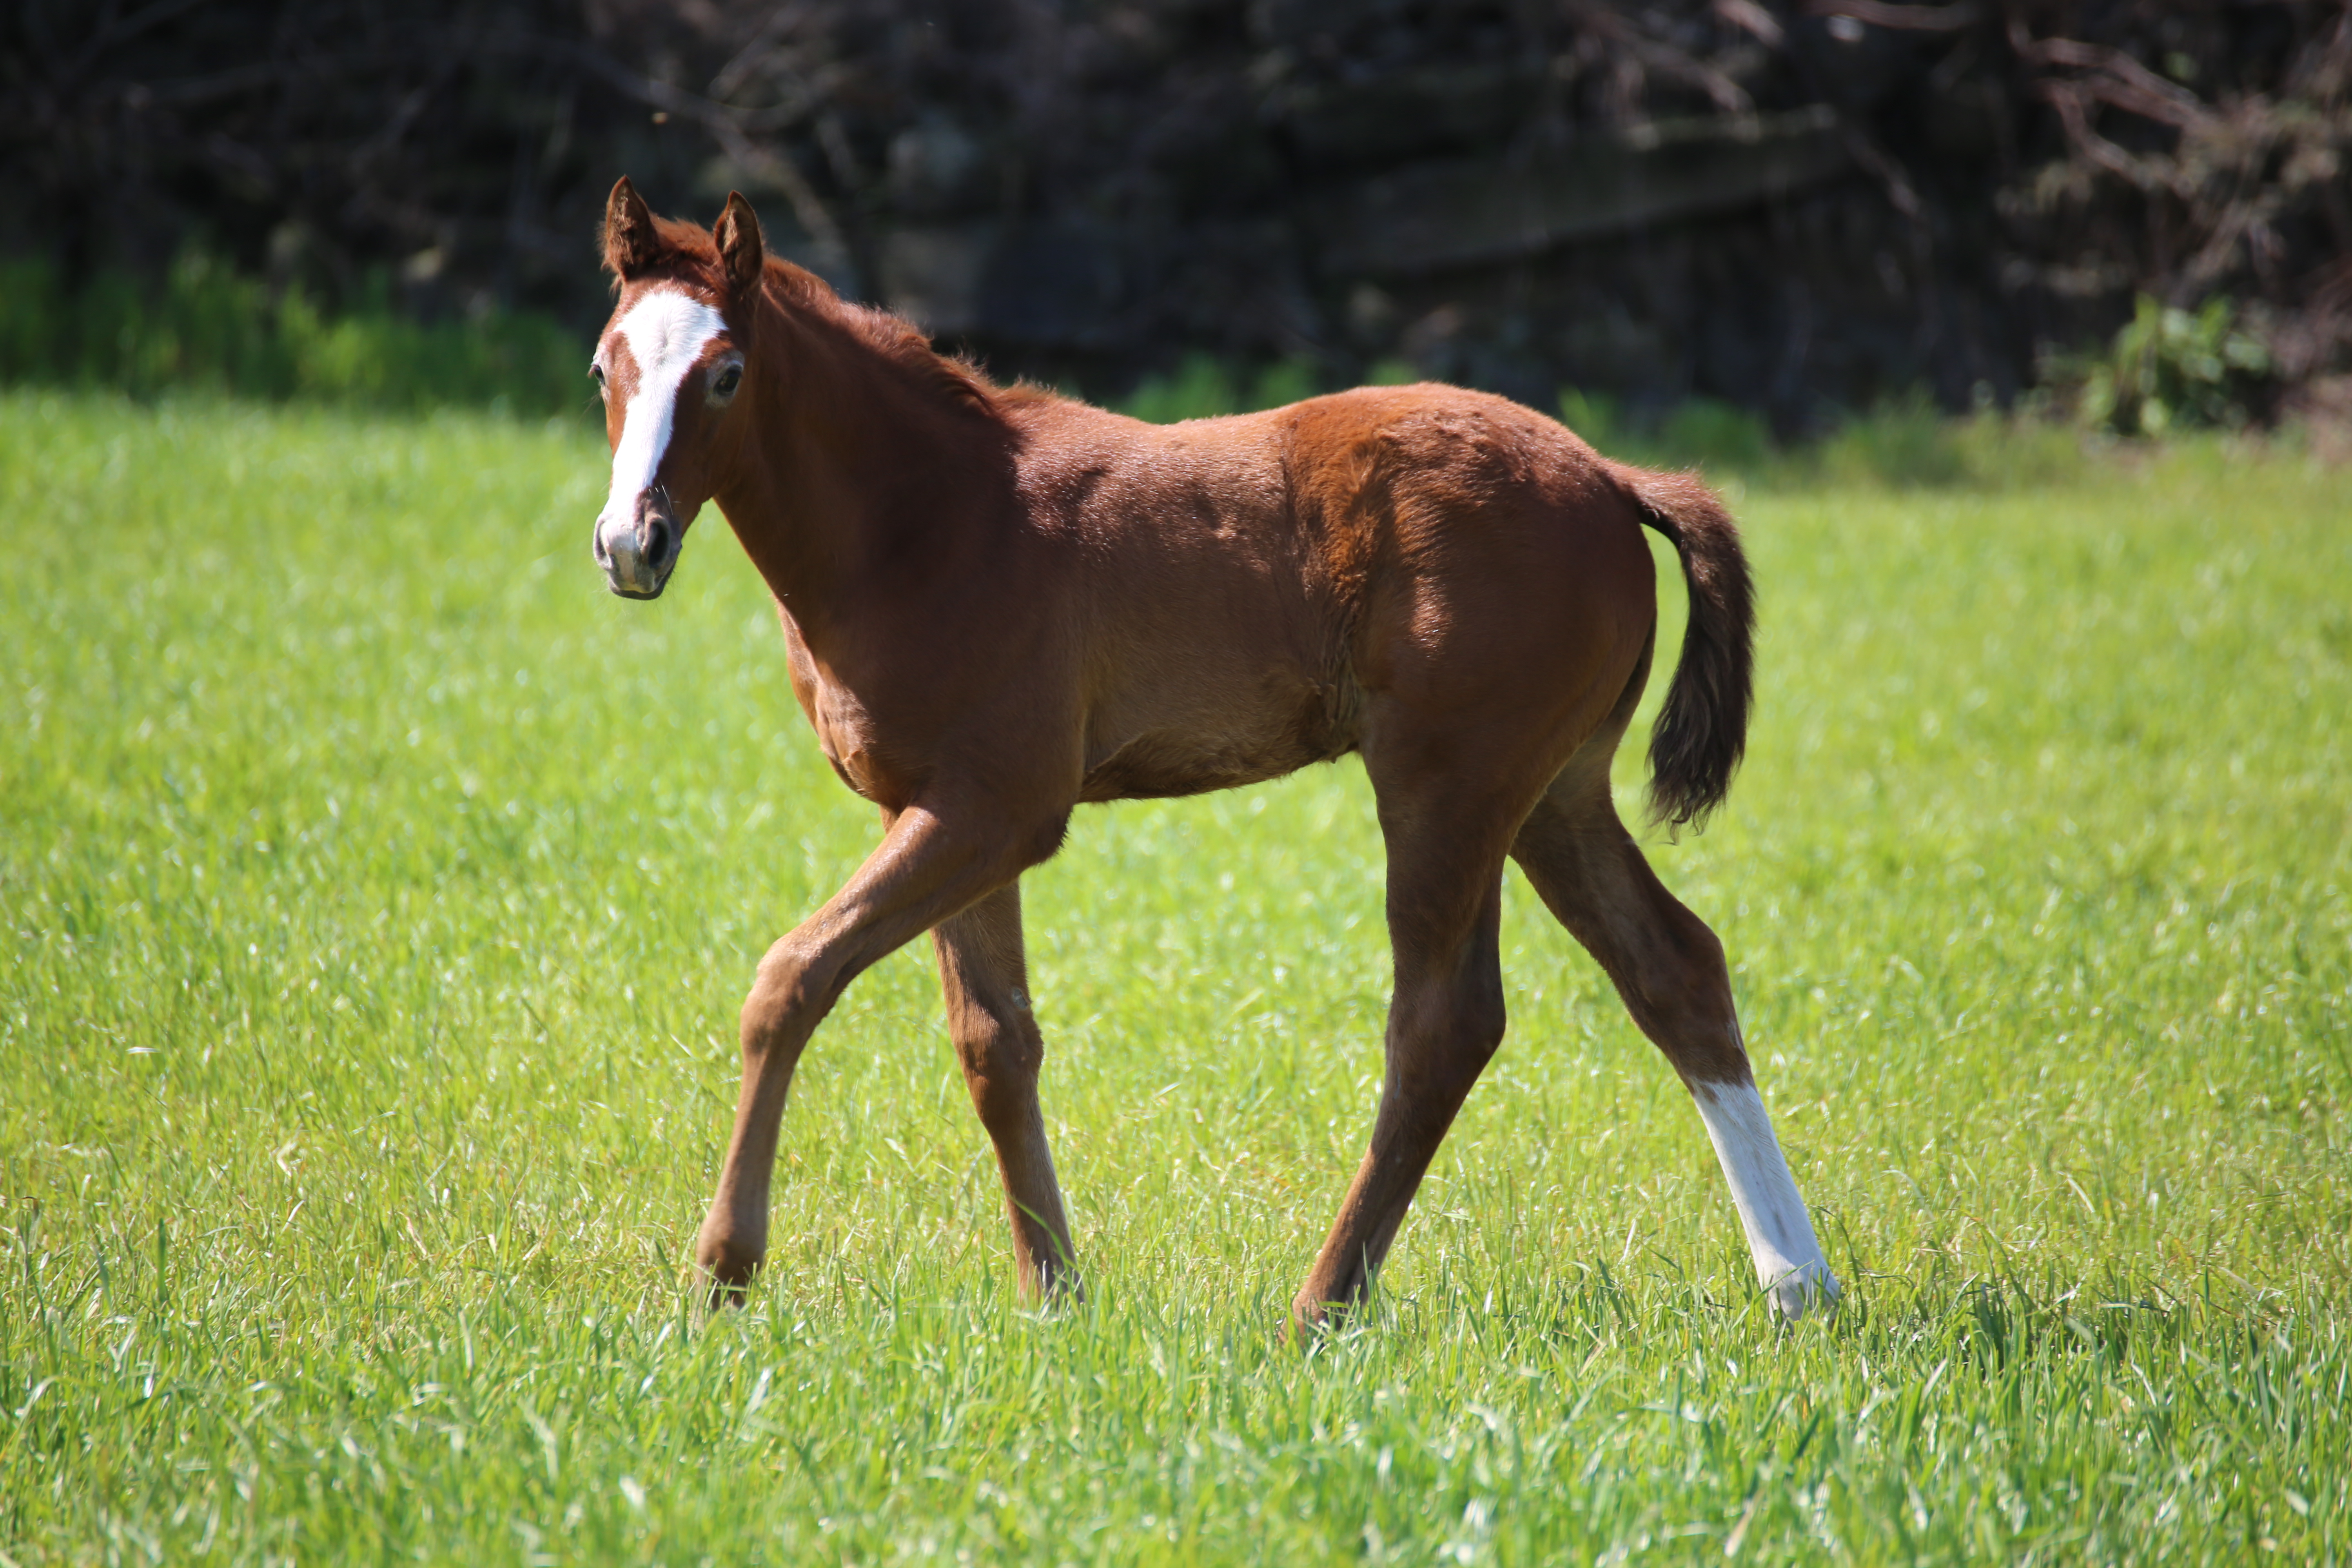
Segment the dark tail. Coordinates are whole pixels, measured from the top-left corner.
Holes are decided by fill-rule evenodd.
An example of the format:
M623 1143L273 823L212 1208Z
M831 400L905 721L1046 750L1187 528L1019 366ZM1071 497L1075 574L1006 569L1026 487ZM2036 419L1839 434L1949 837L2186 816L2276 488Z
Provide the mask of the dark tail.
M1671 825L1698 824L1725 799L1744 751L1752 696L1753 591L1736 526L1715 493L1694 474L1663 474L1612 463L1613 477L1641 510L1642 521L1671 540L1682 562L1689 596L1689 616L1681 656L1652 736L1650 807L1654 820Z

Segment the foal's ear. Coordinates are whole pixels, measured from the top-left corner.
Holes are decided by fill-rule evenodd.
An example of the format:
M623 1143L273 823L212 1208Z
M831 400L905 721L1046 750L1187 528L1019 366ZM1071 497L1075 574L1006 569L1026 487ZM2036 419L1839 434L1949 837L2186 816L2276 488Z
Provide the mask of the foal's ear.
M747 298L760 286L764 262L763 240L759 222L748 200L739 192L730 192L727 205L713 230L730 300Z
M617 181L609 197L604 232L604 259L606 267L625 281L650 268L663 248L649 208L625 174Z

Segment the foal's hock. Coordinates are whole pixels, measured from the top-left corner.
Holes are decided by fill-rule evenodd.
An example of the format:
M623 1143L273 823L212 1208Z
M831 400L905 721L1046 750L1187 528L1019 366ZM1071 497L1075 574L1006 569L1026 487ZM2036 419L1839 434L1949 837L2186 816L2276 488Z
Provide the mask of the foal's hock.
M1036 1092L1044 1044L1027 994L1018 878L1055 851L1077 803L1184 795L1260 781L1354 751L1363 756L1388 852L1387 914L1395 962L1383 1089L1366 1155L1294 1307L1303 1323L1363 1299L1438 1144L1505 1031L1497 930L1504 859L1515 857L1550 910L1602 963L1635 1019L1687 1085L1722 1163L1761 1280L1777 1310L1794 1317L1838 1293L1753 1083L1717 939L1659 884L1612 805L1609 763L1633 714L1655 648L1655 588L1643 524L1675 542L1691 595L1690 626L1651 749L1656 813L1686 823L1721 802L1742 750L1750 693L1750 584L1733 524L1703 484L1608 462L1559 424L1502 399L1439 384L1358 390L1255 415L1154 426L1031 387L999 388L892 315L844 302L810 273L764 255L757 218L738 194L710 231L654 217L625 178L611 195L604 246L619 300L594 356L614 461L593 549L616 595L657 597L703 502L715 500L778 601L795 694L841 779L881 809L883 840L843 889L765 954L741 1016L742 1080L732 1135L696 1255L720 1300L740 1295L764 1257L777 1132L793 1068L819 1022L856 974L929 930L958 1056L1000 1163L1023 1282L1035 1292L1076 1289L1074 1254Z

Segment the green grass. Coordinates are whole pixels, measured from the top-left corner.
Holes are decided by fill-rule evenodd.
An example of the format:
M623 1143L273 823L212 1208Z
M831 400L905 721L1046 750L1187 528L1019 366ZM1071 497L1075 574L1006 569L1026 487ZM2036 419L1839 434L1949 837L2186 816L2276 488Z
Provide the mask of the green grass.
M818 1036L787 1119L772 1268L747 1313L699 1320L680 1279L732 1105L734 1010L761 951L840 881L876 837L872 816L832 779L790 700L772 609L715 516L656 606L610 599L586 554L604 466L592 428L18 394L0 396L0 1552L6 1562L1958 1563L2344 1561L2352 1556L2351 548L2341 475L2220 442L2049 465L2037 483L1899 490L1856 468L1736 495L1762 582L1761 707L1748 768L1717 825L1653 859L1727 940L1766 1092L1850 1294L1834 1324L1768 1321L1696 1116L1593 968L1513 877L1505 927L1512 1033L1425 1185L1370 1321L1302 1354L1279 1328L1369 1127L1385 984L1377 835L1353 764L1202 801L1090 808L1026 889L1052 1124L1093 1300L1042 1316L1014 1300L992 1163L951 1061L921 947L862 978Z

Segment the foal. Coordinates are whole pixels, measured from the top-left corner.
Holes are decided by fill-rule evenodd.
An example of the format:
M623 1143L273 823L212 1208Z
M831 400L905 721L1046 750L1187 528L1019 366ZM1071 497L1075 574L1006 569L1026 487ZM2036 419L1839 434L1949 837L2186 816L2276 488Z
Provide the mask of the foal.
M603 244L619 300L594 357L614 461L593 550L616 595L657 597L703 501L715 500L778 601L796 696L838 775L881 810L884 839L842 889L764 955L740 1018L742 1079L731 1140L696 1253L719 1300L738 1298L764 1257L777 1132L793 1069L818 1023L858 973L927 930L932 933L955 1049L1000 1163L1023 1284L1038 1294L1076 1285L1068 1228L1036 1095L1043 1045L1026 988L1018 877L1055 852L1077 803L1179 795L1248 784L1357 752L1378 796L1394 966L1383 1089L1367 1153L1293 1309L1302 1325L1363 1299L1441 1140L1506 1028L1496 942L1506 857L1608 972L1634 1018L1685 1080L1715 1145L1769 1300L1790 1318L1838 1293L1751 1079L1719 942L1654 877L1612 807L1609 763L1643 692L1657 634L1654 574L1642 524L1675 542L1691 594L1689 629L1651 749L1655 813L1687 823L1720 803L1742 751L1750 694L1750 584L1733 524L1703 484L1607 462L1557 423L1499 398L1440 385L1356 390L1255 415L1157 427L1032 388L999 389L892 316L842 302L812 274L766 256L756 217L735 194L712 231L656 218L625 178L611 194Z

